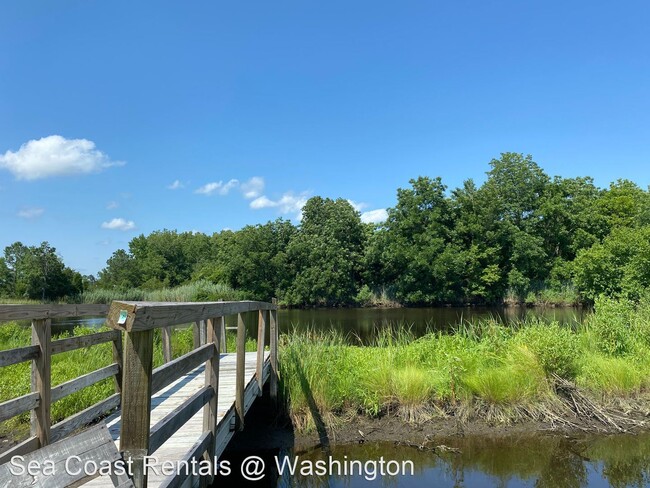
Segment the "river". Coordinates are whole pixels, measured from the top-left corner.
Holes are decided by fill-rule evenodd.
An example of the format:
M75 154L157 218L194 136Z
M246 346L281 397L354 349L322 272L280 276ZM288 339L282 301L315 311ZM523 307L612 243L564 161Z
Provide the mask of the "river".
M377 487L398 488L424 487L457 488L490 487L511 488L650 487L650 434L628 435L579 435L570 437L557 435L532 434L527 436L494 438L471 436L435 440L430 447L443 445L455 451L430 451L392 443L370 443L333 446L328 452L320 447L301 452L290 449L257 449L253 451L227 451L224 457L233 469L229 476L221 476L213 486L221 488L246 486L265 487L323 487L334 488ZM254 454L265 462L264 478L255 482L247 481L240 473L246 458ZM318 462L328 474L318 473Z
M448 330L462 323L491 318L506 324L528 317L537 317L547 321L557 321L563 324L581 323L589 310L584 308L518 307L431 307L429 308L347 308L325 309L283 309L278 311L278 320L281 333L296 330L335 330L350 338L351 341L360 341L364 343L371 341L379 329L398 326L409 329L417 338L429 331ZM61 319L53 321L53 332L69 331L76 326L83 325L98 328L105 321L101 318L87 318L85 319ZM249 314L244 318L249 336L256 336L256 314ZM232 327L236 326L236 316L229 316L227 320L227 326Z

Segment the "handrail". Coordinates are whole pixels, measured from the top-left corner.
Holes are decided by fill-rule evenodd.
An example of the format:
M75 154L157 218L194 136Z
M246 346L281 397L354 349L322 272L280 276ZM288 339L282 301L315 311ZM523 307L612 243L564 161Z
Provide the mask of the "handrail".
M0 307L0 322L20 320L30 320L60 318L69 318L101 316L105 316L108 312L109 306L105 304L51 304L46 305L40 304L2 304Z
M218 415L219 361L225 338L225 316L237 315L237 323L235 419L237 428L243 430L245 413L244 394L246 329L243 313L256 312L258 317L256 381L260 391L263 387L265 337L266 323L270 323L271 375L271 390L275 399L277 395L277 351L272 350L277 347L277 302L270 303L250 301L238 302L136 302L116 301L111 304L106 323L111 328L125 332L124 362L120 449L131 464L135 488L145 488L147 484L145 457L160 446L162 442L190 418L192 413L203 407L203 451L194 455L205 454L210 460L215 456ZM152 430L150 425L151 411L151 394L172 383L192 365L196 365L200 358L205 362L205 387L164 419ZM194 351L172 361L170 326L194 323ZM162 329L164 356L168 362L154 372L152 368L154 329Z
M30 393L21 397L10 399L0 405L0 420L6 420L31 410L30 429L30 437L25 441L0 454L0 463L5 462L13 456L26 454L65 436L76 428L91 422L107 411L120 405L121 374L122 368L122 333L114 330L56 340L52 340L52 318L103 316L108 312L109 306L101 304L57 304L45 305L23 304L2 304L0 308L0 321L31 320L32 339L31 345L0 351L0 367L9 366L27 361L31 362L32 385ZM53 387L51 375L51 360L53 355L105 343L113 343L113 364L85 374ZM115 378L116 394L91 406L87 409L52 425L51 408L52 403L76 391L111 377Z
M132 302L116 301L109 305L0 305L0 321L28 319L32 321L32 345L0 352L0 367L27 361L32 363L32 388L30 393L0 404L0 419L6 419L31 410L31 434L27 440L0 455L0 464L15 455L25 454L65 437L73 431L91 422L110 409L121 406L121 428L120 449L133 463L133 481L137 488L146 488L146 474L143 469L143 458L150 453L148 448L160 445L169 433L179 427L193 412L203 408L203 433L191 456L205 455L213 458L217 448L219 365L220 354L226 352L225 316L237 315L236 378L236 399L233 411L236 427L244 429L245 395L250 395L244 387L246 330L243 314L256 312L258 319L255 379L257 394L261 394L266 372L270 381L270 393L273 400L277 400L277 349L278 345L277 302L274 298L272 303L251 301L235 302ZM205 361L205 387L200 395L178 408L176 413L154 428L153 439L150 426L151 394L171 384L190 368L198 366ZM113 349L113 364L88 373L53 387L51 381L51 359L54 354L111 342ZM115 379L115 394L51 426L50 404L65 396L111 376ZM95 316L107 314L107 325L114 330L52 341L51 335L52 318ZM174 361L171 349L171 326L194 323L194 349ZM164 365L153 371L154 331L162 327ZM265 350L268 345L271 359L266 359ZM265 345L267 328L270 341ZM271 364L266 370L266 361Z

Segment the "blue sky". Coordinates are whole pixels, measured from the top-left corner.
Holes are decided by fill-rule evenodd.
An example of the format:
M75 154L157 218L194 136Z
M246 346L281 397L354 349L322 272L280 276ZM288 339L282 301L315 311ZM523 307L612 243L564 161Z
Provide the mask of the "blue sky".
M46 240L56 247L68 265L84 273L96 273L116 248L125 248L132 237L163 228L210 233L282 217L296 219L302 202L312 195L346 198L360 204L368 219L395 203L396 189L418 175L439 176L452 188L467 178L483 181L490 160L505 151L529 153L550 175L591 175L601 187L618 178L630 178L645 188L650 182L650 5L646 2L399 1L169 2L34 1L2 2L0 17L0 249L17 240L32 246Z

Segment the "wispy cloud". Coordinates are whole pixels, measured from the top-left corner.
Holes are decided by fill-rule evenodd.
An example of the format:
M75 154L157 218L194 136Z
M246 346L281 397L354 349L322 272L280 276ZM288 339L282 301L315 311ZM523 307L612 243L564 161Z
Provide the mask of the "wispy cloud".
M17 216L21 218L28 219L34 219L38 218L44 214L44 208L30 207L32 208L24 208L18 211Z
M227 195L231 189L239 185L239 181L236 179L232 179L225 183L222 181L208 183L197 189L195 193L199 194L210 195L217 193L220 195Z
M306 192L297 195L292 192L286 192L278 200L270 200L267 196L263 195L256 198L250 202L250 208L255 209L275 208L279 209L282 214L295 214L299 220L302 216L302 209L306 203L309 197Z
M368 204L361 202L356 202L350 199L346 200L348 201L356 211L361 212L363 209L368 207Z
M58 135L52 135L36 140L31 140L25 143L15 152L8 150L4 155L0 155L0 167L9 171L19 180L33 180L63 175L95 173L112 166L119 166L126 163L119 161L113 161L104 153L96 149L94 142L86 139L67 139Z
M115 230L126 231L135 229L135 223L131 220L127 220L123 218L115 218L107 222L103 222L101 225L102 228L111 230Z
M376 209L361 213L361 221L365 223L379 223L383 222L387 220L388 216L386 209Z
M245 199L253 199L259 197L263 193L265 186L265 180L261 177L253 177L241 185L241 190Z
M115 209L119 207L119 203L115 201L111 201L106 205L106 209L109 210Z
M174 182L167 186L167 189L172 190L176 190L181 189L185 187L185 184L180 181L178 179L174 181Z

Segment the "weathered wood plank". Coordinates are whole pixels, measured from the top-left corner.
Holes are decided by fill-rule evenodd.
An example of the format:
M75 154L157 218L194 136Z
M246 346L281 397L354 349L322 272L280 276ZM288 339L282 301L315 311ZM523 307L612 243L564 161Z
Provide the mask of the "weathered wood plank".
M0 403L0 422L4 421L13 417L34 409L38 407L40 403L40 396L38 392L34 392Z
M56 488L62 488L67 487L88 477L83 467L86 462L92 460L96 462L102 461L115 462L121 458L105 425L101 424L63 441L44 447L25 456L25 463L32 461L40 466L45 466L45 461L53 463L52 472L42 469L33 474L26 473L22 476L16 476L11 471L11 467L8 463L0 466L0 485L15 488L41 487ZM78 456L80 462L74 462L70 464L68 460L73 456Z
M39 441L37 437L35 436L29 438L14 446L8 450L0 454L0 465L1 465L9 461L12 457L17 456L23 456L39 448Z
M224 324L221 329L220 338L221 347L219 352L222 353L227 353L227 345L226 332L225 321L224 319Z
M76 317L105 316L109 310L109 306L104 304L52 304L44 305L22 304L10 304L8 305L0 305L0 322L19 320L27 320Z
M149 447L149 454L153 453L170 437L181 427L210 400L215 397L215 393L211 386L207 386L198 391L168 414L151 429L151 433Z
M164 327L161 329L162 341L163 362L168 363L172 361L173 357L172 353L171 336L172 331L171 327Z
M102 332L56 340L52 342L52 354L62 353L78 349L116 340L120 332L115 330Z
M115 391L117 393L121 393L122 389L123 373L123 348L122 331L114 331L118 333L117 334L112 342L112 354L114 363L118 365L118 371L115 375L114 379Z
M38 346L27 346L18 348L0 351L0 367L4 367L26 361L36 359L38 356L40 349Z
M221 333L224 328L225 323L224 316L206 320L206 342L214 345L215 353L206 363L205 368L205 383L206 387L210 387L215 393L203 410L203 431L212 432L212 441L206 450L205 454L205 458L209 460L214 459L215 447L214 441L218 422L219 381L220 369L220 349ZM202 484L207 485L213 482L215 473L211 473Z
M120 368L116 363L92 372L51 388L51 401L54 402L91 385L110 377L118 373Z
M262 396L263 386L263 382L264 354L266 327L266 311L259 310L258 315L258 326L257 349L257 361L256 376L259 388L259 395Z
M120 394L114 394L109 397L66 419L52 426L51 431L51 440L54 442L62 439L76 430L89 424L108 412L120 406Z
M201 321L195 321L192 327L193 333L193 348L196 349L200 347L201 345L201 335L200 331L201 325Z
M236 414L234 406L231 404L229 408L225 413L218 426L215 444L216 444L216 450L215 454L218 458L224 452L230 440L234 436L235 432L230 428L231 424L236 423ZM250 405L257 398L258 390L257 381L251 381L246 388L244 403ZM268 379L270 374L270 365L267 361L264 373L266 379Z
M170 384L184 374L194 369L209 359L215 352L213 344L207 344L180 357L154 370L152 376L152 393L156 393L166 386Z
M122 404L122 414L120 444L120 451L124 452L124 457L132 459L133 473L133 481L136 488L147 488L147 473L144 467L144 457L148 454L150 434L150 427L152 376L153 342L153 329L141 331L129 332L125 334Z
M201 436L182 459L180 462L191 463L192 460L197 458L203 454L207 447L212 441L212 432L204 432ZM187 478L182 471L166 478L160 486L159 488L179 488L183 482Z
M278 392L278 331L277 310L270 310L270 362L271 368L270 385L269 390L271 399L277 404ZM277 300L273 298L273 303L276 304Z
M236 388L235 405L236 411L237 429L241 431L244 427L245 407L244 409L245 365L245 354L246 332L245 324L243 319L242 314L238 314L238 325L236 347Z
M40 398L40 403L32 410L30 427L31 435L39 438L40 447L46 446L50 443L51 407L51 319L36 319L32 321L32 345L39 347L39 353L36 358L32 361L31 376L31 384L32 392L38 393Z
M115 301L110 306L107 318L107 325L112 328L129 331L136 331L190 323L219 316L232 315L257 310L265 310L276 309L278 306L264 302L246 301L224 302L143 302Z

